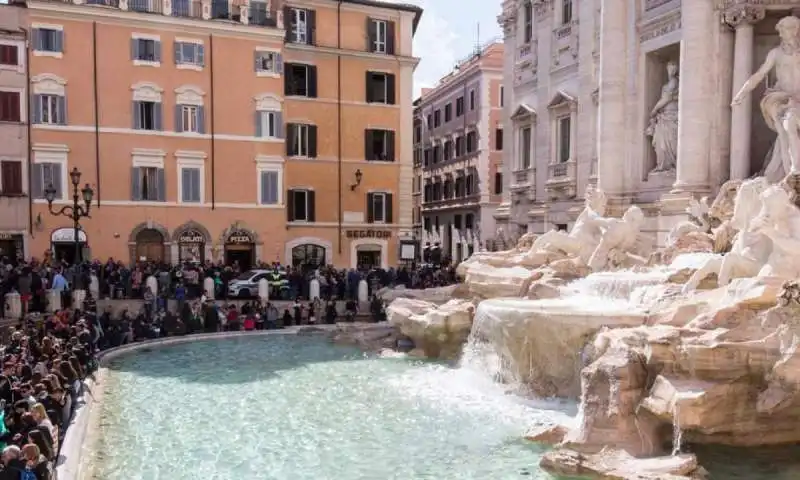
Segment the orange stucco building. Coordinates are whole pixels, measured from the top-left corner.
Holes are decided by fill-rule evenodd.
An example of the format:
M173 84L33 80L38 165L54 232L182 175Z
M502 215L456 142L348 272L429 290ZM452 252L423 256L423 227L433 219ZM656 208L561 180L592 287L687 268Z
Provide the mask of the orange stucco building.
M95 192L90 219L82 220L81 240L93 258L237 261L248 266L257 261L290 263L325 262L348 268L361 264L394 265L412 238L411 197L412 159L412 73L418 61L412 54L412 38L422 11L416 7L363 0L242 1L238 0L102 0L27 1L30 35L30 120L31 256L40 256L49 249L57 256L71 256L75 242L71 219L50 215L44 193L51 183L57 191L53 209L73 202L69 171L77 167Z

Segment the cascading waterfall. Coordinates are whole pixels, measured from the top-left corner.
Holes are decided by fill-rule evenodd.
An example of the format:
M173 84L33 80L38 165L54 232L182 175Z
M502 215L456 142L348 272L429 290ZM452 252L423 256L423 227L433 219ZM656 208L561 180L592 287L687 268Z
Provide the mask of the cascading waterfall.
M680 425L679 416L679 409L678 402L675 403L672 409L673 423L673 446L672 455L675 456L679 454L681 449L682 439L683 432Z

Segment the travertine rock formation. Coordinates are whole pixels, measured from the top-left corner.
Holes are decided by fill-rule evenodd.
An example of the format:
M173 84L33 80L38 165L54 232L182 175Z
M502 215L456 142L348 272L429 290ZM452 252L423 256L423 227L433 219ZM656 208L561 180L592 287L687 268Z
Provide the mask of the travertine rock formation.
M406 336L412 339L415 343L416 351L411 353L431 358L456 359L460 356L463 346L466 342L472 328L475 307L471 301L453 299L442 305L438 306L431 303L412 299L398 299L387 308L387 318L390 325L394 325Z

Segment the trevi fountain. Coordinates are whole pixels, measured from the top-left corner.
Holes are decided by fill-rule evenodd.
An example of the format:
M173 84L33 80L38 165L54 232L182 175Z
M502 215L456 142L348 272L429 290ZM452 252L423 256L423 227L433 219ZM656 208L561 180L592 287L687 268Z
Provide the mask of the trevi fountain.
M774 447L800 444L800 207L800 20L789 15L776 24L782 42L768 53L762 65L732 94L732 105L738 105L771 74L773 78L760 103L764 120L778 136L766 168L756 177L728 180L711 196L689 198L683 221L673 225L661 243L643 228L646 216L637 205L611 209L600 178L599 187L585 192L585 206L570 230L523 235L510 250L477 253L457 267L462 283L454 288L415 292L394 291L388 310L389 321L414 342L413 356L470 362L515 393L532 397L573 399L579 405L573 422L532 423L528 440L553 446L541 459L540 467L555 475L620 479L654 479L707 478L708 472L694 454L695 448ZM676 140L676 65L668 64L669 79L653 112L649 134L657 150L659 170L673 170L680 139ZM800 478L800 470L778 472L769 478ZM711 478L751 478L721 475Z

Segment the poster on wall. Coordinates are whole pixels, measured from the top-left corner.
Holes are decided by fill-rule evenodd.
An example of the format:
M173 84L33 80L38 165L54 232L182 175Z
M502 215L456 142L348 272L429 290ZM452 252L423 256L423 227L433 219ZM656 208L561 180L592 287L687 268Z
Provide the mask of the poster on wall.
M416 259L417 246L416 242L400 242L400 260L405 261L412 261Z

